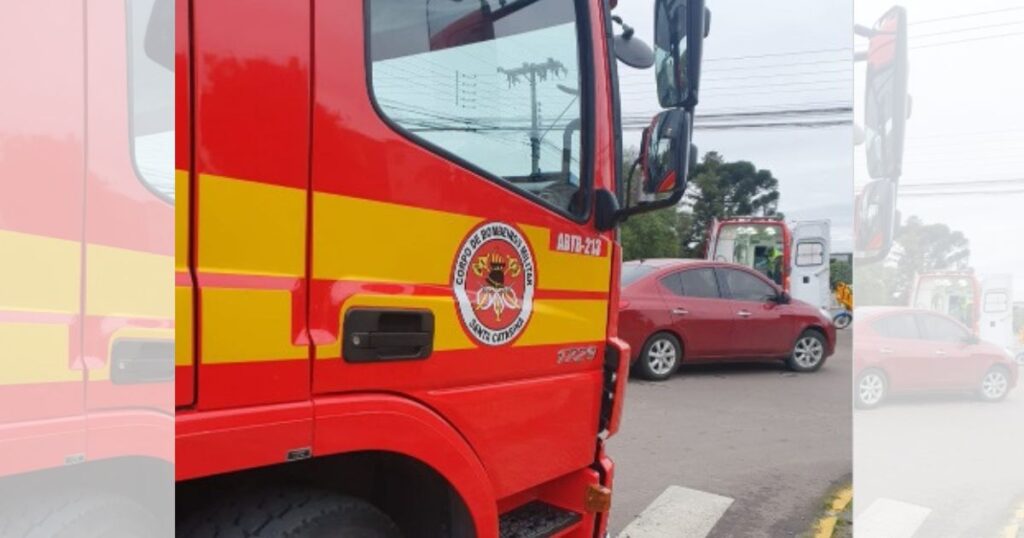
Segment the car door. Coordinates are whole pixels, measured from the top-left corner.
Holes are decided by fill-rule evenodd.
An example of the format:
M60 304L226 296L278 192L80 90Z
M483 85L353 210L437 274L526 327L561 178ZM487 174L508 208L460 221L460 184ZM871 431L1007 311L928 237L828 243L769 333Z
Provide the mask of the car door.
M683 339L684 347L684 359L701 359L732 356L734 352L731 336L734 319L731 307L727 302L722 300L718 283L713 268L706 267L677 271L658 279L663 299L669 310L671 322L671 329Z
M778 289L761 276L753 272L736 268L716 268L718 280L723 291L723 300L734 319L731 340L735 355L745 357L764 357L786 355L796 336L792 331L792 321L784 315L787 307L773 300L778 294Z
M923 342L922 350L928 358L927 388L941 390L948 390L972 388L982 376L988 364L986 359L973 353L974 347L970 331L955 321L943 316L927 313L920 313L915 316Z
M922 338L916 321L913 314L908 312L901 312L882 316L872 321L871 326L879 337L871 342L872 349L864 350L877 356L893 390L917 390L934 384L933 377L931 351Z

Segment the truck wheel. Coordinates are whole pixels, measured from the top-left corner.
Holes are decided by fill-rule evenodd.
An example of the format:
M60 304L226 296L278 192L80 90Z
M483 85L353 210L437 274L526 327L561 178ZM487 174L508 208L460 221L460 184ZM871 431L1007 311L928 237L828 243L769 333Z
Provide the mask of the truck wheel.
M1007 370L999 365L988 370L982 379L978 392L982 400L992 402L1001 401L1006 397L1009 391L1009 378Z
M816 331L808 330L802 333L797 339L789 356L786 360L786 364L789 369L798 372L812 372L818 370L823 364L825 360L825 341L823 336Z
M401 533L390 518L371 504L361 500L327 491L284 488L280 490L264 490L234 498L207 511L201 511L187 518L185 522L177 527L177 536L184 538L211 538L225 536L237 536L269 538L323 538L334 537L357 538L401 538Z
M678 339L671 334L662 332L651 336L643 347L634 367L637 374L642 378L654 381L664 381L671 377L678 369L682 358L682 347Z
M879 370L871 369L865 371L858 377L856 385L854 388L855 406L860 409L871 409L876 407L884 401L887 391L887 381L885 375Z
M170 534L161 532L154 516L139 504L129 499L92 491L64 492L46 497L32 499L31 506L25 505L0 516L0 536L20 536L28 538L117 537L130 538L140 536L161 536Z

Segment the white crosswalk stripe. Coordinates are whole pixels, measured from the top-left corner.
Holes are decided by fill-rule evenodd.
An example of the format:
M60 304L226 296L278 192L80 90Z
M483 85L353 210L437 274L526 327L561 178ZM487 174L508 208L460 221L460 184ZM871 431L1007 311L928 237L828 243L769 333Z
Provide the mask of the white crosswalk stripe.
M732 503L734 499L714 494L678 486L670 486L661 494L619 534L617 538L702 538L707 536Z
M905 502L886 498L881 498L876 500L866 509L854 518L854 526L857 538L912 538L931 512L931 509Z

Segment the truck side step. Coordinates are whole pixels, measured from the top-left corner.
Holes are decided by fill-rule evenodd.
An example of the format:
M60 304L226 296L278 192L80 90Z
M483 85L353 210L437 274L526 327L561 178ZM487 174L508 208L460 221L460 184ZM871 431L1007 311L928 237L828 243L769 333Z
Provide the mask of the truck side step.
M542 538L551 536L574 525L581 520L580 514L562 509L540 501L533 501L502 515L499 522L500 528L500 538Z

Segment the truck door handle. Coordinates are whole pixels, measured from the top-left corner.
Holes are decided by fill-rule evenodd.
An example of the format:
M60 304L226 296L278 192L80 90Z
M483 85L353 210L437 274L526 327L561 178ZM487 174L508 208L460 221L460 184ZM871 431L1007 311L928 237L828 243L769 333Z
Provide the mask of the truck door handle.
M884 354L891 354L893 353L892 349L888 348L880 348L879 351L879 353Z
M750 312L745 310L737 311L737 315L744 318L747 318L751 316Z
M434 316L431 310L378 309L352 308L345 315L343 330L343 357L346 362L381 362L425 359L431 355L434 336Z
M943 356L947 355L947 352L943 350L936 350L935 353L935 355Z
M174 340L152 340L127 338L115 341L111 347L111 362L110 379L113 384L139 384L168 382L174 379Z
M687 309L681 308L673 308L671 312L676 315L686 315L689 313Z

